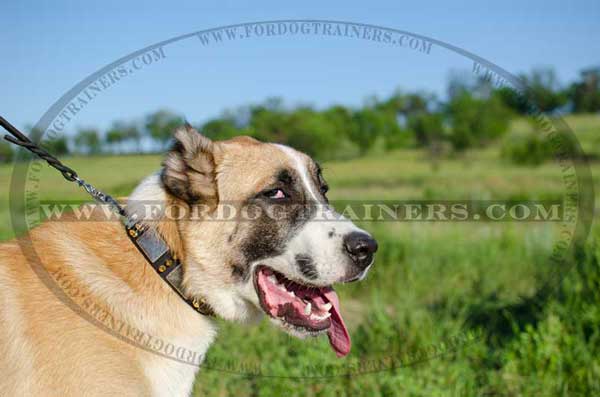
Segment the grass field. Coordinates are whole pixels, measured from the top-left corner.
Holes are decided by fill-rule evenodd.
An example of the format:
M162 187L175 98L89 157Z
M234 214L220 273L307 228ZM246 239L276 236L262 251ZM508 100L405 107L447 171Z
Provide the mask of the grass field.
M540 294L540 288L552 268L547 260L557 236L555 226L547 223L372 222L361 225L376 235L380 248L375 265L364 282L338 287L341 304L353 338L353 352L343 360L336 359L324 338L300 341L281 333L264 320L260 325L244 326L221 323L221 331L207 358L208 367L201 370L194 388L195 395L277 396L398 395L406 396L491 395L545 396L550 395L592 395L600 392L600 264L600 232L596 230L579 254L577 265L554 294ZM533 168L511 165L500 159L497 148L490 148L432 164L425 152L410 150L374 154L350 161L325 163L324 173L331 186L331 199L441 199L561 199L565 189L558 165L550 163ZM160 166L159 156L125 156L65 159L85 179L116 196L127 195L139 180ZM42 199L86 199L86 195L54 171L43 167L40 189ZM587 150L598 151L600 118L596 115L568 119ZM4 188L0 194L0 239L12 237L8 208L8 190ZM0 168L0 186L8 186L12 169L6 166ZM592 164L592 172L600 174L600 165ZM375 372L365 373L367 361ZM514 128L527 128L526 124L515 123ZM389 370L391 363L406 364ZM527 303L534 296L539 305ZM595 189L600 188L599 179L594 179Z

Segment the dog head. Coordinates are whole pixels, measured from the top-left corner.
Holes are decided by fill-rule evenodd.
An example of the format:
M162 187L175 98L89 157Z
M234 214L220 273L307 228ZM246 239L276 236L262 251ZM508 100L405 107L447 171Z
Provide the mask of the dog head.
M362 279L373 262L377 244L369 234L338 214L329 205L326 195L328 188L319 165L308 156L286 146L260 142L248 137L240 137L225 141L212 141L186 125L175 132L175 144L166 157L160 177L160 184L166 200L175 203L182 211L170 227L175 228L184 258L184 286L188 295L203 297L219 317L232 320L246 320L264 312L277 324L296 336L316 335L327 332L334 349L339 356L349 353L350 341L341 316L337 297L332 287L333 283L346 282Z

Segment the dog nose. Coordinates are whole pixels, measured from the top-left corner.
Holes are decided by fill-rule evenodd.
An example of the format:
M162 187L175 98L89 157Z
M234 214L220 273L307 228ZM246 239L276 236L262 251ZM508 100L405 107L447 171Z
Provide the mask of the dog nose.
M377 250L378 246L376 240L367 234L362 232L352 232L344 237L344 245L346 250L356 265L362 269L366 268L371 262L374 254Z

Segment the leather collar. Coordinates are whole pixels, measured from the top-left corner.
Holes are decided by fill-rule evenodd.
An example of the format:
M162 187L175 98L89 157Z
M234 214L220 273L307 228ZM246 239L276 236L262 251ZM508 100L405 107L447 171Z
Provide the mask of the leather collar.
M171 251L163 239L154 230L149 228L138 222L132 221L125 226L127 234L132 242L143 255L162 280L166 282L191 308L202 315L211 316L215 316L214 312L208 303L202 298L189 298L185 296L182 285L183 271L183 266L181 262Z

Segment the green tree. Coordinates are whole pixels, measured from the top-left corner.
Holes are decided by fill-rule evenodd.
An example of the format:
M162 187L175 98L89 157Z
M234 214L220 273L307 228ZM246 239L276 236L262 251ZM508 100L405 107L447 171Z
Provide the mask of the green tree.
M183 118L167 110L159 110L147 116L145 124L146 130L150 137L161 145L162 148L164 149L170 140L175 129L183 124Z
M61 136L54 139L44 141L44 147L52 154L56 156L66 155L69 154L69 150L67 138L65 136Z
M85 128L79 130L75 136L74 141L75 145L80 153L95 154L99 154L102 150L102 144L99 133L96 129L90 128Z
M467 94L473 95L477 90L478 85L482 83L482 80L478 80L473 74L465 70L451 70L448 77L447 84L447 95L450 101Z
M434 113L420 112L412 115L408 117L407 124L408 129L412 132L415 138L417 145L421 147L428 147L445 139L443 122L444 122L443 114L439 113Z
M105 138L107 145L111 148L113 152L117 152L118 150L118 146L125 140L125 136L121 130L113 128L110 128L106 133Z
M348 137L358 148L360 154L364 154L369 151L379 136L387 132L387 128L390 122L389 115L369 107L366 107L355 112L353 116L353 128L348 130Z
M243 132L235 126L233 120L223 117L210 120L205 123L200 127L200 131L205 135L212 139L219 140L224 140L232 138L239 135L243 134Z
M8 142L0 141L0 162L3 163L11 162L14 156L14 152L11 146Z
M429 143L428 137L433 137L433 134L441 134L442 128L436 128L431 122L435 120L435 117L431 117L431 109L435 108L439 106L435 95L424 92L404 93L397 91L391 97L377 105L378 109L386 114L387 122L389 127L385 136L386 147L389 149L413 145L416 141L418 146L427 146Z
M55 139L48 139L47 140L48 136L44 136L44 132L36 127L30 125L26 125L25 131L29 131L27 135L35 142L41 142L42 146L52 154L59 156L68 154L69 152L68 140L66 136L62 135L54 138Z
M346 138L348 131L355 127L353 126L354 120L352 112L349 108L339 105L335 105L323 111L323 115L333 130L333 132L338 139Z
M335 127L326 116L323 112L319 112L307 107L301 107L290 113L287 118L285 126L286 138L286 143L295 148L305 152L312 156L321 159L325 159L333 157L339 138L336 134Z
M131 143L139 153L140 149L139 145L141 137L139 130L135 124L121 121L114 122L106 133L105 139L107 144L111 146L113 152L124 150L123 145L127 143Z
M518 91L510 87L503 87L494 91L493 95L500 99L506 107L521 115L531 114L536 109L542 112L551 112L567 104L569 97L569 92L563 89L559 82L555 72L552 68L538 68L531 71L530 74L522 74L519 76L524 85L523 91Z
M250 107L250 118L249 127L252 135L261 140L266 141L270 141L282 143L287 143L286 124L288 120L288 116L282 109L275 109L262 105Z
M488 99L481 99L473 97L469 92L464 92L451 99L447 106L448 113L452 128L449 138L454 148L459 151L464 150L473 146L482 146L499 137L507 131L510 117L510 112L497 96L492 96Z
M568 94L573 107L573 111L577 113L588 112L596 112L600 111L600 67L583 70L580 74L580 81L574 82L569 89Z
M376 109L395 114L402 114L407 116L413 114L427 111L429 105L435 98L433 95L422 92L410 93L403 93L398 90L386 100L377 103Z
M553 68L538 68L533 70L529 75L522 75L520 76L526 86L525 91L526 98L530 101L542 112L551 112L566 104L568 98L564 90L562 89L555 72Z
M349 140L350 132L357 128L353 114L353 111L347 107L339 105L335 105L328 108L322 112L325 121L329 126L330 135L336 140L334 156L338 158L352 156L356 153L358 149L354 143Z
M138 153L141 151L140 143L142 135L138 126L134 123L125 123L121 128L123 129L126 142L130 142Z

